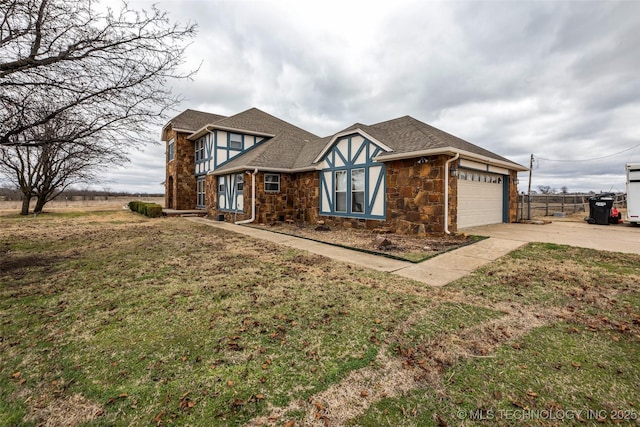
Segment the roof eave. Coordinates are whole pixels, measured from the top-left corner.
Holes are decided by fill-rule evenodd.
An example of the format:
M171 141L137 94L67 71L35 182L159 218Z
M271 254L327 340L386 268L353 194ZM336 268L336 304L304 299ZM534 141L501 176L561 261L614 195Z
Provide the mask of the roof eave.
M452 147L440 148L400 153L391 153L378 155L373 160L383 162L426 156L443 155L451 155L460 154L461 157L468 159L480 161L489 164L506 168L512 170L522 172L530 170L523 166L513 162L508 162L463 150Z
M232 168L219 170L215 170L208 173L208 175L213 175L217 176L224 175L246 171L256 170L256 169L260 172L266 172L289 173L296 173L313 171L317 170L317 166L313 165L299 168L279 168L259 166L244 165L240 165Z
M169 123L163 127L161 133L161 140L163 141L167 141L167 136L171 123ZM171 127L171 131L172 130L177 133L186 133L190 134L194 131L190 129L184 129Z
M275 137L275 135L263 132L253 131L245 129L241 129L214 125L210 124L205 126L190 134L187 138L189 140L195 140L201 137L205 134L214 130L222 130L231 132L235 133L246 134L271 138Z

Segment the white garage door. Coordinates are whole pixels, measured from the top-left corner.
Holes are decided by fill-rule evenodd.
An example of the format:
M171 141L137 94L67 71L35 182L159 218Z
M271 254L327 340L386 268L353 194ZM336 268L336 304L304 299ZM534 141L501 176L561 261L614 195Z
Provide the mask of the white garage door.
M501 175L484 172L460 169L458 180L458 200L457 225L458 229L481 225L500 223L503 222L503 181L504 177Z

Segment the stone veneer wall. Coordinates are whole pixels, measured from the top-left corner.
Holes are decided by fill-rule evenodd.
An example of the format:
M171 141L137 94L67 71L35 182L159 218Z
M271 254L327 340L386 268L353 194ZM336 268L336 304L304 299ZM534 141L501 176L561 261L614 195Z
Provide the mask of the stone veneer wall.
M256 214L255 223L260 224L267 224L282 220L290 219L294 216L295 194L296 185L295 182L295 175L283 173L281 175L280 192L264 192L264 172L259 172L256 176ZM219 215L224 215L224 220L229 222L240 221L251 218L252 202L252 172L245 172L243 199L243 213L225 212L217 211L217 187L218 177L213 175L208 175L206 179L206 198L207 212L209 216L217 219Z
M294 210L292 219L309 223L314 224L319 220L319 208L320 204L319 197L320 187L318 170L295 174L295 187L292 196L297 202L297 206Z
M416 159L408 159L386 162L386 220L375 220L352 218L322 217L325 222L330 225L352 228L369 229L382 229L401 234L418 234L444 232L444 163L450 158L446 156L434 156L428 158L428 162L419 165ZM457 198L455 178L449 178L449 206L450 224L455 222L456 202Z
M217 218L217 187L218 177L213 175L208 174L205 179L205 203L207 215L213 218Z
M194 173L195 169L194 148L194 142L187 140L187 133L179 133L170 129L166 143L167 153L169 141L173 136L174 140L174 159L166 164L165 193L165 206L168 208L181 209L195 209L196 205L196 182ZM169 192L173 190L173 198L174 206L169 206ZM167 188L170 182L169 177L173 177L174 185L173 189Z
M319 176L317 171L294 174L281 173L280 192L264 192L264 172L259 172L256 176L256 215L255 224L267 224L283 220L289 220L300 221L315 224L318 219L319 205ZM224 215L225 221L237 221L251 218L251 173L245 173L244 202L244 213L217 212L217 176L208 175L206 181L206 198L207 212L210 217L218 219L218 215Z
M428 158L428 163L418 164L416 159L409 159L393 161L386 164L386 210L387 220L380 220L319 216L319 173L315 171L292 174L281 173L281 192L273 193L264 191L264 173L260 172L256 177L256 223L268 224L282 219L298 221L314 224L320 219L330 226L373 230L378 229L403 234L444 233L444 168L449 156L434 156ZM251 173L245 173L244 213L217 212L217 177L212 175L207 176L206 185L206 199L208 214L216 219L218 214L223 214L225 221L237 221L251 218ZM457 178L449 176L449 231L457 232ZM515 222L517 211L517 172L513 170L510 174L509 203L509 222Z
M296 203L294 193L296 185L294 175L285 173L280 173L280 192L269 192L265 191L264 186L265 172L259 172L256 177L256 223L263 224L267 224L288 219L292 217ZM250 203L250 188L244 191L249 191L249 197L245 199L245 203ZM248 213L250 216L250 206L248 206Z

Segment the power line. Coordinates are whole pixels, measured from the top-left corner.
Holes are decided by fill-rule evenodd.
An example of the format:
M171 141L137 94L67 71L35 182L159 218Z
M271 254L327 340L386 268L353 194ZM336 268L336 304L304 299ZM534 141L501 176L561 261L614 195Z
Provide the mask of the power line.
M640 147L640 143L630 148L611 154L599 157L588 159L573 160L565 159L564 160L560 159L550 159L537 156L536 157L537 159L542 160L554 162L585 162L603 159L606 158L615 156L629 151L634 150L639 147Z

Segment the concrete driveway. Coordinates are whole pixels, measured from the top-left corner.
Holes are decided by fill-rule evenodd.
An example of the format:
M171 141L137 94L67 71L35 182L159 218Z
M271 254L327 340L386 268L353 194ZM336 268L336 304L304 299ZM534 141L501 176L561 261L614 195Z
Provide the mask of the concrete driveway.
M460 231L468 234L486 236L503 239L524 242L543 242L561 244L617 252L640 254L640 226L634 226L630 224L602 225L592 225L585 222L563 222L559 221L546 224L525 224L518 223L489 225L469 228Z

